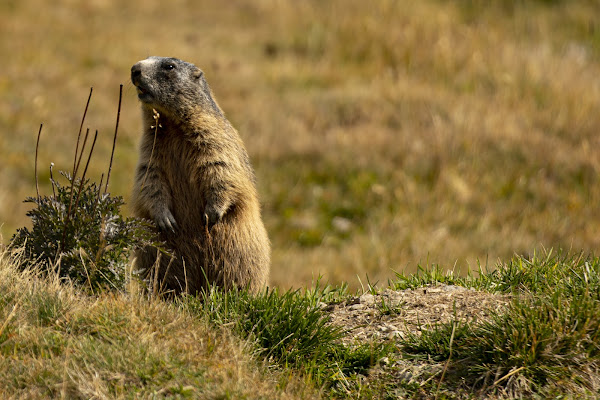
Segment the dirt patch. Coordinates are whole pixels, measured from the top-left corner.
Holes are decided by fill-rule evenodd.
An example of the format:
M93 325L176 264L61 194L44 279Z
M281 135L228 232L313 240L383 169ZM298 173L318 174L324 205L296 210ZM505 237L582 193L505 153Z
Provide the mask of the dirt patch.
M427 329L433 325L457 320L469 322L484 319L506 307L511 299L511 295L494 294L452 285L440 285L396 291L388 289L381 293L374 295L369 293L338 303L323 305L323 309L330 312L332 324L342 327L348 331L343 340L345 344L368 341L400 338L404 338L407 333L420 334L422 329Z
M489 293L452 285L438 285L399 291L387 289L383 292L375 295L368 293L337 303L323 304L323 310L330 313L331 323L341 327L347 332L342 339L343 343L350 346L363 343L401 340L411 334L420 335L422 331L430 329L435 325L454 321L473 322L489 319L493 313L502 313L511 300L511 295ZM393 352L377 362L367 375L359 377L364 388L369 388L374 398L411 398L428 399L435 398L439 395L447 395L452 398L472 398L471 390L460 387L432 391L426 388L428 384L436 385L443 375L444 363L427 358L414 359L405 357L401 352Z

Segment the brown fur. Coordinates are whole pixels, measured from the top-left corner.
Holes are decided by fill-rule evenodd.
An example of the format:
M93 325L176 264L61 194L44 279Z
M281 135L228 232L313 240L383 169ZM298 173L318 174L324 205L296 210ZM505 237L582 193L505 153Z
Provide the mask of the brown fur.
M155 221L161 237L174 254L173 260L166 256L161 256L157 279L165 289L179 293L184 292L195 293L213 283L223 288L246 287L255 292L267 284L270 261L270 244L261 217L253 170L241 139L214 100L201 70L193 65L176 59L152 57L132 66L132 81L136 87L141 101L144 128L132 199L134 215ZM154 272L157 259L157 249L147 248L137 253L136 266L148 277ZM157 127L153 109L160 114Z

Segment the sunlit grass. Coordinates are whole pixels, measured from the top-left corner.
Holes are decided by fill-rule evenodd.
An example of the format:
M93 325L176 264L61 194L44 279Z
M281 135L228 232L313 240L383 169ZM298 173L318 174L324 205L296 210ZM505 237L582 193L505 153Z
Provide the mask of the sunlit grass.
M282 376L276 371L268 371L252 354L247 344L234 337L225 327L209 325L200 319L192 317L173 304L145 297L133 284L126 293L107 293L91 296L77 290L66 281L19 271L10 255L2 250L0 257L0 376L1 381L0 394L1 398L144 398L160 396L186 398L288 398L292 396L315 398L315 391L292 373Z
M498 266L495 271L455 283L471 287L485 287L489 290L511 292L515 295L514 300L504 312L484 321L466 324L459 321L427 328L421 335L410 335L403 341L402 349L415 357L446 362L447 376L437 375L436 380L452 390L468 387L479 396L497 394L512 397L533 396L593 398L600 388L599 370L600 358L597 344L600 327L598 294L599 290L600 262L598 257L547 252L529 259L518 257ZM443 276L432 279L437 274L435 270L422 273L421 284L444 282ZM402 281L407 282L410 277L403 277Z
M239 2L225 10L208 1L172 6L160 2L116 4L94 2L84 5L41 5L35 0L4 3L0 17L1 32L9 39L0 48L7 61L0 82L0 148L2 152L0 218L5 238L26 223L24 198L32 194L34 137L40 122L45 124L40 156L40 182L47 182L47 165L53 161L58 169L67 169L72 155L52 149L72 148L87 91L94 85L96 96L88 119L90 128L99 130L97 158L108 162L118 84L125 83L121 125L111 184L113 194L129 197L140 126L138 106L133 88L127 84L131 64L150 55L174 55L202 66L218 100L244 140L256 169L265 222L273 243L272 283L284 288L306 285L319 275L332 282L348 281L355 288L366 275L379 283L426 260L446 268L476 269L480 260L496 261L544 247L593 251L600 243L593 221L600 219L597 157L600 93L596 80L600 73L598 7L595 1L421 1L417 2L375 1ZM96 180L106 166L99 163L89 173Z

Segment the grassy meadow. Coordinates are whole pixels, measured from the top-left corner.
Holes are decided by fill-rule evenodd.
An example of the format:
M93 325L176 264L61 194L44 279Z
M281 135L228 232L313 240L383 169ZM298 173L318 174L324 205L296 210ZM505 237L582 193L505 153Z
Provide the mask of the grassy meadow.
M389 285L401 295L418 295L418 303L387 303L377 290L353 294L342 287L318 287L305 291L267 291L252 295L244 291L225 292L212 289L198 297L188 296L165 302L141 290L137 280L129 281L125 291L108 291L92 294L62 280L18 269L19 256L1 250L0 263L0 397L8 399L66 398L71 399L144 399L148 398L199 399L493 399L597 399L600 392L600 297L600 258L582 254L544 253L529 258L517 257L496 265L495 271L460 277L436 268L421 269L415 274L398 276ZM369 326L385 328L384 318L395 315L406 324L402 334L351 340L354 330L330 322L336 306L355 308L374 295L379 298L368 311ZM438 313L439 298L427 296L444 287L470 294L496 310L484 318L472 317L480 305L461 306L462 317L454 310L454 316L432 324L417 318ZM500 308L494 306L494 298L505 304Z
M87 296L72 286L54 279L43 279L35 274L18 272L3 250L0 254L0 368L0 397L4 399L109 399L140 398L273 399L300 398L316 398L317 390L303 384L296 373L284 375L279 371L271 369L254 357L251 342L237 339L228 328L211 326L207 321L197 318L167 302L145 298L134 286L129 287L127 295L123 293ZM286 388L279 387L280 382L285 382Z
M597 227L600 218L599 149L600 141L600 4L593 0L576 1L380 0L291 1L271 0L218 2L208 1L62 1L10 0L0 3L0 55L4 61L0 79L0 225L5 244L17 228L28 224L22 199L35 193L33 166L36 136L40 123L44 124L39 154L40 191L50 192L48 166L53 161L55 170L70 170L77 131L90 86L95 88L85 126L100 133L89 176L98 180L109 164L120 83L125 84L119 134L110 187L111 193L129 198L141 121L135 90L129 82L130 65L150 55L176 56L202 67L219 103L241 134L256 169L265 222L273 244L272 284L282 288L307 286L319 276L332 283L385 282L397 271L413 271L420 262L465 270L543 248L560 248L593 253L600 243Z

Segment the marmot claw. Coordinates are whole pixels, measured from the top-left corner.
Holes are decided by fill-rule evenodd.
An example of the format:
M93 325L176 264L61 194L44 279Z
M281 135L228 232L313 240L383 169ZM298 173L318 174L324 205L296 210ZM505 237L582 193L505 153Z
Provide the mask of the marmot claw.
M174 233L178 230L178 226L172 213L166 208L161 214L157 216L155 221L157 225L161 231L169 231Z

